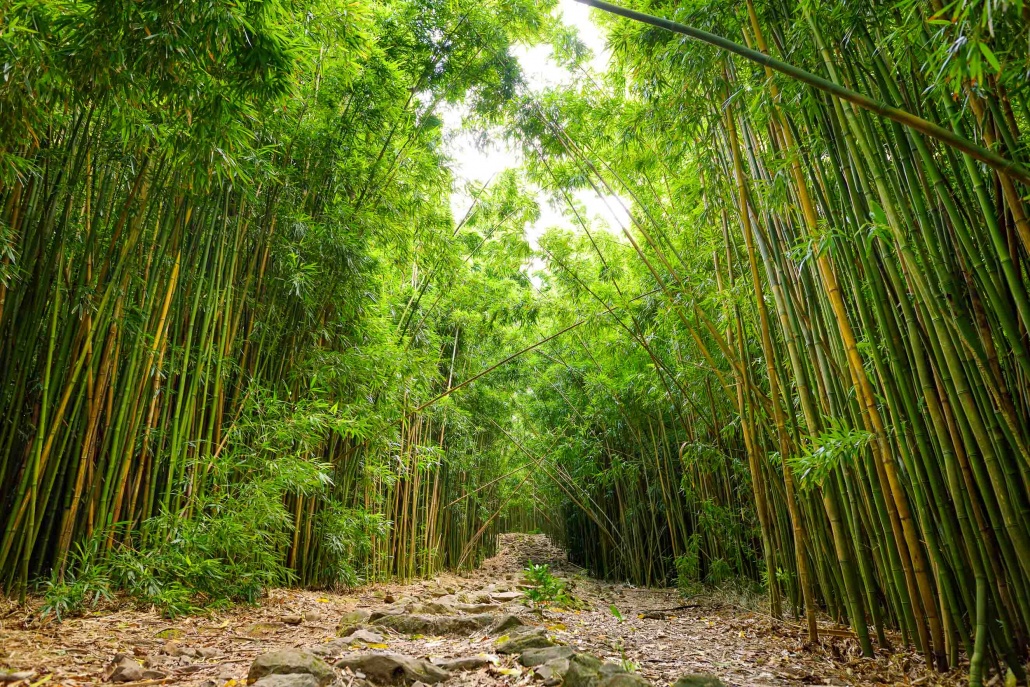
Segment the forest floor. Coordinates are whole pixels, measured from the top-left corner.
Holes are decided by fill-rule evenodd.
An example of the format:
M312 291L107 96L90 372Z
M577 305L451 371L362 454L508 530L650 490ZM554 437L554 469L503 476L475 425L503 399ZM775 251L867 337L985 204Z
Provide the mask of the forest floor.
M826 621L826 638L818 648L806 648L803 627L733 605L719 595L685 600L674 590L645 589L593 580L565 561L565 556L542 535L503 535L499 554L465 577L449 574L410 584L375 584L342 594L275 589L258 604L168 621L152 611L115 607L58 623L40 623L33 610L11 604L0 606L0 681L11 687L96 684L109 679L112 659L120 653L129 657L133 667L122 686L170 684L225 687L244 684L253 661L261 654L281 649L321 647L327 660L360 652L398 653L439 663L447 657L481 657L474 669L452 672L445 685L529 685L540 677L518 663L515 656L497 653L497 637L481 633L440 636L405 635L372 625L364 627L381 635L382 643L371 638L364 645L341 645L337 635L341 619L351 615L360 621L371 611L452 599L498 607L547 633L553 641L631 668L653 685L668 685L684 674L710 673L730 685L959 685L961 671L939 674L927 669L921 657L905 651L863 660L846 630ZM580 609L535 608L519 594L523 569L529 562L548 563L582 605ZM343 685L362 683L345 670Z

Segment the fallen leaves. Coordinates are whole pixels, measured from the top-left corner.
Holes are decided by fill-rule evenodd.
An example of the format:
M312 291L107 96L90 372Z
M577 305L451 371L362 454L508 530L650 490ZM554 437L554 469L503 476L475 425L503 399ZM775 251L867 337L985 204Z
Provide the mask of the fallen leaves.
M20 629L0 625L0 665L11 666L7 674L20 674L17 682L0 678L0 687L47 687L99 681L103 668L116 653L132 653L149 669L148 659L169 678L122 684L118 687L140 687L169 683L217 687L242 687L246 668L255 655L272 647L316 645L335 638L334 624L342 613L380 605L376 597L421 598L441 584L456 593L479 594L498 585L514 587L527 560L549 563L557 575L573 575L564 555L540 537L506 534L501 554L467 576L444 574L436 581L383 585L351 591L348 596L292 590L274 590L260 604L219 611L217 618L184 618L171 622L153 613L125 608L51 626ZM591 605L585 609L548 608L526 616L559 637L560 641L588 652L635 663L641 675L657 684L668 684L685 672L716 672L729 686L799 684L819 685L906 684L928 687L958 687L964 675L958 670L942 675L929 670L921 657L909 652L863 660L849 631L826 620L819 625L824 638L813 650L805 649L806 637L802 626L739 608L718 597L685 606L674 590L636 588L577 577L576 594ZM490 648L491 637L410 637L397 635L362 648L445 658L475 655ZM491 687L531 684L533 675L518 668L510 657L495 659L490 666L469 675L462 687ZM279 622L287 614L300 614L305 621L297 626ZM328 618L328 627L315 624L319 618ZM904 646L900 637L890 637L897 647Z

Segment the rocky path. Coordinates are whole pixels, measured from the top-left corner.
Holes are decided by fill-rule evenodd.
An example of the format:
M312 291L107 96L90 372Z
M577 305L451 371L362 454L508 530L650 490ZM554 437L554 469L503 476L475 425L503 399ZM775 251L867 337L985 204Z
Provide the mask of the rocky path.
M842 685L900 684L951 685L961 682L960 672L941 675L927 670L919 657L907 653L862 660L846 631L827 624L823 646L806 649L801 628L710 599L686 603L672 590L648 590L590 580L565 562L563 554L540 535L504 535L500 553L467 578L451 575L407 585L377 585L343 595L276 589L259 605L168 622L154 613L125 609L43 626L22 608L0 609L0 682L12 687L119 683L124 687L166 684L230 687L250 682L259 687L364 687L368 685L563 685L579 687ZM533 605L524 595L522 571L529 562L548 563L579 602L575 610Z

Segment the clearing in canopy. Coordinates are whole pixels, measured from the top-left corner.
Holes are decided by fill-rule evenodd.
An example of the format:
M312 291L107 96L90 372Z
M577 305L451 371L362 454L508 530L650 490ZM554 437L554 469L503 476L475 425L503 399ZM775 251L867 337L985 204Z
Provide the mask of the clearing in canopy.
M612 687L834 685L1028 685L1030 653L1030 1L1003 0L4 0L0 8L0 681L9 687L94 684L289 687L433 685Z

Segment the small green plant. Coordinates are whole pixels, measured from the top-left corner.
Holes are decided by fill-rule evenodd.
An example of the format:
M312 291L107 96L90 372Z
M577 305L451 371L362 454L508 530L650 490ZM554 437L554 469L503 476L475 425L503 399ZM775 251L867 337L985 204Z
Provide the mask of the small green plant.
M524 571L524 578L528 584L532 585L526 592L526 597L531 601L537 604L550 604L562 607L572 607L578 604L577 600L567 591L566 584L550 572L549 565L545 564L534 565L531 561Z
M50 579L43 583L44 602L41 611L41 618L53 617L60 621L67 616L79 614L90 608L95 608L103 601L112 599L113 594L110 568L100 560L100 547L105 532L98 530L93 536L77 545L70 557L68 568L72 572L62 575L58 568L53 571Z
M694 533L688 541L688 547L686 552L676 557L675 561L676 575L676 585L681 595L688 597L697 593L699 586L700 564L700 534Z
M614 617L620 622L624 622L624 617L620 610L613 604L611 604L609 609Z
M639 664L631 659L627 658L624 644L622 640L620 639L615 647L618 650L620 657L619 663L621 668L628 673L633 673L637 672L639 668ZM617 614L617 616L621 623L622 617L621 612ZM611 608L614 614L617 610L616 608L613 604Z
M707 580L711 584L717 586L732 578L733 574L731 567L724 559L720 558L712 561L710 565Z

